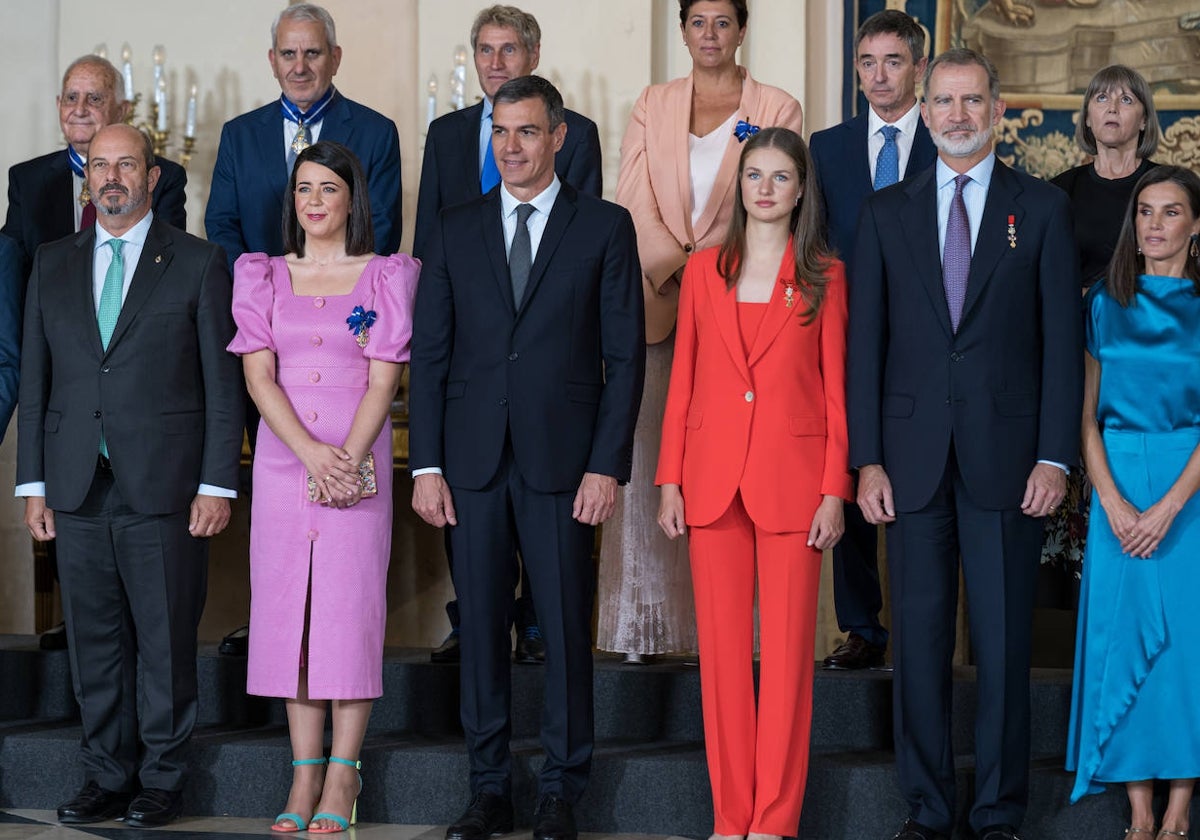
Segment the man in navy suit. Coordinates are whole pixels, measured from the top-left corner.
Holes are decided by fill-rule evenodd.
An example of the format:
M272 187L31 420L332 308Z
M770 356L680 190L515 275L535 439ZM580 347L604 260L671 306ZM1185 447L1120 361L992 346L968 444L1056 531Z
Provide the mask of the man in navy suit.
M830 241L847 263L852 262L855 233L862 204L872 192L932 166L937 152L920 117L915 84L926 66L924 30L908 15L898 10L884 10L867 18L856 33L854 47L859 84L870 106L863 114L811 136L811 151L826 212ZM848 637L823 661L826 668L855 669L882 666L889 634L879 621L882 599L877 560L877 527L865 521L857 505L846 505L846 533L833 551L834 600L839 627Z
M2 441L17 401L20 361L20 356L22 293L27 279L20 273L19 246L9 237L0 232L0 441Z
M34 254L39 246L74 233L94 223L95 213L86 193L85 165L91 140L99 129L107 125L124 121L131 106L125 99L120 74L110 62L94 54L75 59L64 73L62 90L56 100L66 148L14 165L9 171L7 219L0 231L17 243L22 290L31 270ZM182 166L157 156L156 162L161 174L153 199L153 211L157 217L180 229L186 228L185 194L186 174Z
M951 741L951 671L961 558L978 689L973 800L968 821L978 840L1015 840L1027 806L1030 757L1029 672L1032 616L1044 518L1065 496L1067 469L1078 461L1083 372L1079 269L1066 195L1048 183L1008 168L993 153L993 131L1005 110L994 65L979 53L956 48L938 56L926 69L922 113L939 153L936 165L868 197L861 215L851 276L848 375L850 462L859 472L858 502L868 523L886 523L893 623L894 731L898 781L910 816L893 840L944 840L955 832L956 770Z
M539 63L541 30L534 16L511 6L493 5L476 15L471 34L475 65L485 100L477 105L442 116L429 126L421 175L413 249L414 256L423 259L441 209L476 198L494 188L501 180L491 148L493 98L498 89L511 79L530 75ZM583 193L600 197L602 190L601 154L597 126L589 119L565 108L566 137L553 162L559 178ZM521 596L514 601L513 615L517 631L515 661L529 663L544 660L544 646L536 620L528 576L521 570ZM453 662L459 659L459 617L457 600L445 605L452 629L444 642L430 653L434 662ZM453 565L453 550L447 539L447 558Z
M272 46L267 57L283 92L280 99L227 122L222 131L205 218L207 238L225 249L231 268L241 253L262 252L275 256L283 254L282 209L292 164L299 151L320 139L338 141L355 153L367 174L376 252L390 255L398 250L402 231L401 163L397 128L390 119L341 95L332 84L342 57L332 17L323 7L301 2L284 8L272 25Z
M541 31L535 17L514 7L498 5L485 8L476 17L470 33L475 65L485 99L480 103L435 119L428 128L421 174L413 248L413 256L423 258L441 209L470 200L490 191L501 179L489 152L494 93L510 79L531 75L539 64ZM595 122L571 110L565 110L566 138L553 163L559 178L583 193L599 197L602 192L602 164L598 131Z
M62 90L56 100L66 148L15 165L9 169L8 206L5 224L0 230L13 244L4 250L2 271L8 284L15 276L18 312L23 308L26 285L38 247L91 227L97 218L86 187L85 168L91 141L100 128L126 120L131 104L125 100L121 75L110 62L95 55L86 55L73 61L64 72ZM158 218L178 228L186 228L185 192L186 172L179 164L157 156L155 161L161 176L152 195L152 210ZM66 628L61 624L44 633L39 642L44 649L63 649L67 644ZM57 579L56 542L46 542L47 558ZM18 350L19 328L11 332L9 350ZM13 375L12 386L16 386L16 370L4 369ZM15 355L12 363L20 365Z
M644 375L644 318L635 230L626 209L579 192L556 175L553 162L566 134L561 96L551 83L535 75L506 82L496 93L492 145L503 183L477 199L443 210L435 224L417 293L411 360L410 464L414 475L413 509L429 524L450 528L455 554L453 577L462 609L461 716L470 758L472 801L447 831L447 840L481 840L513 829L509 640L513 549L518 542L527 567L546 648L541 740L547 754L539 772L534 840L576 840L573 812L589 777L593 745L592 633L594 531L613 511L617 484L630 478L633 436Z

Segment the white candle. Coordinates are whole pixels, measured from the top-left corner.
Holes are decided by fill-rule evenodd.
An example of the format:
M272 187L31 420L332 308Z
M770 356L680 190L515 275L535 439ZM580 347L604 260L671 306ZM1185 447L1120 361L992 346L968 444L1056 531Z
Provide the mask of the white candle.
M437 117L437 100L436 96L437 92L438 84L436 75L431 75L427 87L428 92L427 105L427 127Z
M193 84L190 89L186 115L185 137L195 137L197 104L197 98L198 90L197 85Z
M155 87L158 85L163 76L165 59L165 48L161 45L156 45L153 50L154 80Z
M168 103L165 78L160 77L157 88L158 107L157 122L156 128L160 132L165 132L167 129L167 117Z
M132 55L131 49L128 43L123 45L121 56L123 64L122 69L125 97L126 101L132 102L135 96L134 91L131 59Z

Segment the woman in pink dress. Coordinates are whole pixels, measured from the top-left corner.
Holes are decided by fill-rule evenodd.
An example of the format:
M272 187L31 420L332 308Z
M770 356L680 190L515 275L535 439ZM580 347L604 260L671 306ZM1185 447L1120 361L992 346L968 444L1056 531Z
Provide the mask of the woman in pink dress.
M374 698L382 695L382 653L386 614L385 594L392 516L392 449L389 413L409 351L412 305L420 264L406 255L374 256L368 192L361 167L349 149L322 141L299 153L289 187L293 201L284 205L285 257L244 254L235 265L233 308L238 331L228 350L242 355L248 391L261 413L253 470L251 548L251 622L247 690L251 693L285 698L293 756L293 781L287 805L271 827L276 831L326 833L345 830L354 820L360 784L358 757ZM333 739L328 765L323 753L326 707L332 707ZM369 454L374 457L374 495L361 469Z

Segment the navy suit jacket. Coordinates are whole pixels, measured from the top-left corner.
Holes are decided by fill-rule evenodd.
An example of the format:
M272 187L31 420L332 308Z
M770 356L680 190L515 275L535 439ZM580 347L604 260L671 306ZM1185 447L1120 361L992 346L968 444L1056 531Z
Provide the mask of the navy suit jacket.
M952 330L943 284L937 220L935 167L868 197L861 215L851 282L847 375L851 467L882 463L891 481L898 513L924 509L943 479L951 444L967 491L978 506L992 510L1019 509L1030 472L1039 459L1070 465L1078 463L1082 398L1082 328L1079 269L1066 194L1047 182L1013 170L996 160L970 265L963 312L957 333Z
M27 276L21 272L18 242L0 233L0 441L2 441L18 397L21 330L21 304Z
M849 268L854 254L854 240L862 205L874 191L869 165L868 142L868 111L840 124L813 134L810 139L810 148L825 209L829 243L836 249ZM904 171L900 176L900 180L929 168L936 161L936 151L923 120L918 118L912 148Z
M473 201L448 208L438 216L416 295L410 373L410 467L441 467L450 487L479 491L495 476L508 439L516 466L530 487L541 493L576 492L585 471L629 481L632 462L632 440L642 393L645 355L644 308L634 226L628 211L617 205L580 193L564 182L547 221L521 304L514 306L506 253L499 187Z
M421 173L413 248L413 255L419 259L425 256L438 214L443 209L481 196L479 173L479 136L483 102L445 115L431 123L428 129ZM601 152L597 127L593 121L573 111L565 110L567 133L563 146L555 156L555 169L560 179L582 193L598 197L602 195L602 171Z
M74 188L67 150L63 149L14 165L9 171L7 220L0 232L17 242L22 287L30 272L35 252L39 246L75 233L74 208ZM156 217L180 229L186 229L185 189L187 181L186 171L178 164L160 157L155 160L160 169L159 181L152 195L152 208Z
M206 238L224 248L231 270L237 258L245 252L262 252L275 257L283 254L282 218L283 204L290 176L284 144L283 117L278 99L229 121L222 130L205 217ZM397 128L390 119L337 93L321 120L319 139L344 144L358 157L368 181L376 253L387 255L399 250L402 228L401 162Z

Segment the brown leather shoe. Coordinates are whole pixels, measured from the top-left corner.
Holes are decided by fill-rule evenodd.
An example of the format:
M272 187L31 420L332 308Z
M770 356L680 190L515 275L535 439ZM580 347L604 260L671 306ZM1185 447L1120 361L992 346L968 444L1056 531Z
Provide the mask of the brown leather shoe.
M845 642L840 645L828 656L823 661L823 668L837 670L852 670L883 667L886 647L869 643L865 638L858 634L851 632Z

